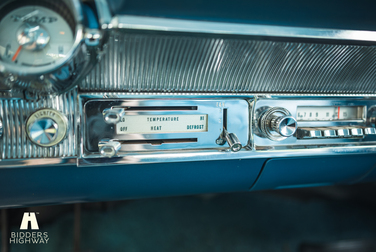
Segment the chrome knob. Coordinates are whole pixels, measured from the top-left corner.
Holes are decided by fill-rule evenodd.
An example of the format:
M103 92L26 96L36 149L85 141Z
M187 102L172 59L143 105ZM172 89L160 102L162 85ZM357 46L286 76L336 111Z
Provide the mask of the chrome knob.
M45 145L51 143L56 138L57 134L59 128L56 122L50 118L42 118L37 120L30 126L29 131L29 137L31 138L33 142L37 142L38 144Z
M116 155L121 148L121 143L113 140L107 139L102 139L98 144L99 151L102 156L111 158L112 157Z
M284 137L289 137L293 135L296 132L297 128L297 122L295 118L291 116L275 116L271 119L270 124L271 122L271 128L279 134Z
M115 124L119 122L120 122L121 118L125 115L125 109L121 108L110 108L108 109L104 109L103 112L103 117L105 122L109 124Z
M65 138L67 131L67 120L65 116L59 112L55 110L51 109L42 109L33 113L28 119L26 124L26 128L27 134L29 138L33 143L43 147L50 147L55 145L61 142Z
M224 131L224 138L225 138L227 142L230 147L231 151L236 152L240 151L242 147L241 143L237 136L233 133L228 133L225 129Z
M278 141L283 140L294 135L298 127L297 121L290 113L287 109L279 107L269 108L265 109L261 112L259 117L257 121L257 128L259 136L265 137L271 140Z

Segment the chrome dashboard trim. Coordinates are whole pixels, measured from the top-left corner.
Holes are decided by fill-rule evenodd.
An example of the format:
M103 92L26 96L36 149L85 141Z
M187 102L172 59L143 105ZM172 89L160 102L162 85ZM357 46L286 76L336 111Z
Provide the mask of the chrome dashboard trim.
M55 166L76 165L77 163L77 158L69 157L71 158L46 158L24 159L4 160L0 160L0 169L15 168L33 168L38 167Z
M84 119L81 133L84 137L84 145L81 145L81 157L90 158L102 157L97 149L100 139L111 139L122 143L118 156L127 155L127 153L154 151L181 151L185 152L189 149L199 150L206 149L229 149L228 145L218 145L215 140L222 135L225 126L229 134L235 134L240 140L241 146L247 147L249 136L248 128L249 122L249 105L248 100L234 97L221 99L216 98L196 99L192 98L188 99L175 98L163 99L91 99L86 100L81 97L80 102L82 104ZM120 126L127 126L131 132L131 123L115 122L108 123L104 119L103 114L97 110L99 109L103 111L115 108L124 108L124 119L126 116L135 117L140 116L145 118L145 122L139 122L139 127L146 125L161 125L164 123L156 121L150 123L146 122L146 117L157 119L164 117L179 119L179 122L165 122L168 124L189 126L191 124L205 124L205 130L195 131L188 130L172 132L168 131L140 132L136 133L124 134L118 131ZM205 123L184 121L183 117L193 115L206 117ZM147 141L162 142L157 144L146 143ZM168 125L161 126L162 129Z
M198 33L211 34L234 35L259 36L266 36L292 38L317 39L340 40L361 41L376 42L376 31L349 30L331 29L307 28L283 26L261 25L252 24L232 23L220 22L202 21L175 19L150 17L127 15L121 15L119 16L115 16L112 21L113 28L122 29L147 30L156 31L175 32Z
M148 33L144 31L122 30L112 30L103 56L100 61L79 85L80 92L135 92L208 93L273 93L330 94L374 94L376 90L376 47L364 45L330 44L306 42L297 42L265 40L250 38L242 38L216 37L191 35L187 33L179 34L166 32L160 33Z
M134 154L120 158L92 158L88 159L80 158L54 158L32 159L0 160L0 169L17 168L49 167L53 166L76 165L82 167L100 166L109 165L120 165L141 164L181 162L207 161L216 160L237 160L248 159L271 158L298 157L345 155L370 154L376 154L376 145L371 145L369 146L360 146L356 147L352 146L347 147L325 148L287 151L285 150L266 151L258 151L242 150L238 152L222 151L212 151L188 152L184 153L180 152L176 153L150 153Z
M80 166L135 164L157 163L168 162L183 162L198 161L246 159L265 158L288 157L318 156L367 154L376 153L376 142L366 142L361 145L358 143L350 143L340 146L322 146L317 148L297 149L290 148L280 149L267 148L260 149L256 149L253 141L252 126L249 130L250 134L250 146L237 152L231 152L223 149L213 150L206 149L196 150L151 151L141 152L129 152L124 157L112 158L83 158L80 154L65 158L60 157L42 158L18 158L14 155L14 159L2 159L0 163L0 168L6 168L30 166L30 167L41 166L41 167L61 164L72 165L76 163ZM286 96L277 97L273 95L269 95L255 96L247 94L241 95L228 94L227 96L222 94L191 94L193 95L181 94L177 95L173 94L159 94L157 99L174 97L183 98L213 98L214 96L232 98L236 97L249 100L250 108L250 115L254 114L253 110L260 99L273 97L285 100ZM156 98L156 93L142 94L117 94L116 98L125 99ZM111 97L111 93L75 93L80 98L96 98ZM84 122L83 118L81 102L78 102L81 110L75 111L76 115L80 115L74 121L77 126ZM76 146L81 145L82 149L83 137L82 133L77 133L76 137L81 139L77 139ZM355 97L357 101L368 97ZM75 132L82 132L83 127L77 127L80 131ZM58 107L64 104L59 102ZM333 97L331 96L320 96L323 97ZM317 96L311 97L317 99ZM337 97L343 99L343 96ZM5 130L4 134L8 133Z
M77 157L77 151L76 147L77 143L76 135L78 123L77 102L77 89L74 89L66 93L58 96L50 96L46 98L38 100L8 99L0 99L0 116L3 122L3 134L0 140L0 148L1 160L30 158L30 159L37 158ZM31 142L27 136L26 129L26 120L35 111L44 108L51 108L59 111L67 117L68 121L68 131L66 137L60 144L48 148L37 146Z
M152 153L134 154L120 158L102 159L104 158L92 159L79 158L77 164L79 166L94 166L113 165L136 164L140 164L168 162L182 162L201 161L220 160L224 160L268 158L291 157L318 156L341 155L369 154L376 153L376 145L371 145L369 146L360 146L356 147L352 146L347 147L325 148L298 150L292 150L288 151L284 150L266 151L254 151L242 150L238 152L222 151L209 151L189 152L185 153L181 152L175 153Z
M106 0L95 0L96 10L97 8L99 18L99 22L101 26L102 29L112 28L107 26L112 22L112 17L111 12L109 8L108 4Z
M86 43L85 38L88 29L83 25L84 15L80 0L64 0L72 13L75 21L75 29L73 32L73 44L64 58L59 60L52 65L34 67L25 68L20 70L19 66L7 63L0 60L0 81L4 87L0 90L1 96L9 98L15 96L11 94L14 93L21 98L33 99L37 99L41 97L47 97L51 94L60 94L68 91L76 85L79 81L83 79L97 62L97 55L98 53L97 46ZM105 7L101 6L102 12L105 12ZM5 4L12 2L14 0L8 0Z

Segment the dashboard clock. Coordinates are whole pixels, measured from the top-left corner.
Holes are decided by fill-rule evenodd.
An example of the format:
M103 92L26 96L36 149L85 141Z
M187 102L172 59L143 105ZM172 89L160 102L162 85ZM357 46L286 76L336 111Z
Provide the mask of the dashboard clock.
M0 13L0 82L3 82L8 89L15 89L24 90L34 95L48 95L62 92L72 87L84 72L88 69L90 64L88 58L90 48L84 42L84 36L85 28L82 24L83 18L79 2L74 0L58 2L53 2L48 0L36 1L7 1Z

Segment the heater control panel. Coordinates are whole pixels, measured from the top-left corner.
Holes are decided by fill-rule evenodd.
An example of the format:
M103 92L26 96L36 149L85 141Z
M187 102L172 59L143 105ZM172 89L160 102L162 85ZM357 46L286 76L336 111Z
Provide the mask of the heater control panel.
M226 151L238 152L247 146L249 137L249 104L247 100L237 99L204 99L200 100L182 99L167 99L163 100L149 99L126 100L110 99L101 100L87 100L83 106L85 116L84 131L84 144L83 152L85 157L120 157L128 153L141 152L147 152L201 149L217 149Z

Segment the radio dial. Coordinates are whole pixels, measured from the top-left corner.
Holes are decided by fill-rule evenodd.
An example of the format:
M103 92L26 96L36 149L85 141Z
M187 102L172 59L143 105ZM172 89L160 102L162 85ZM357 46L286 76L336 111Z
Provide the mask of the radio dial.
M295 132L297 128L297 121L291 116L274 116L270 121L272 129L279 134L284 137L288 137L292 136Z
M292 116L289 111L284 108L278 107L272 107L274 108L269 108L262 112L258 122L258 127L259 131L263 136L276 141L283 140L290 136L294 135L298 127L296 119Z

